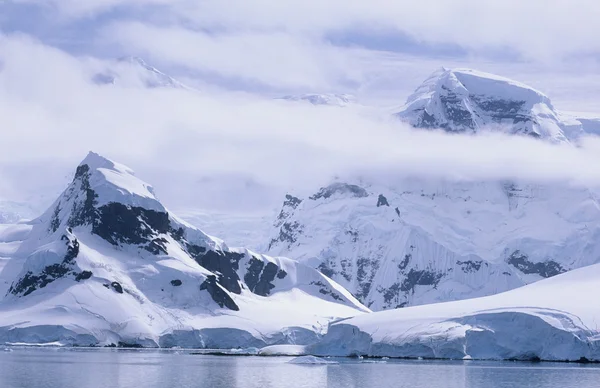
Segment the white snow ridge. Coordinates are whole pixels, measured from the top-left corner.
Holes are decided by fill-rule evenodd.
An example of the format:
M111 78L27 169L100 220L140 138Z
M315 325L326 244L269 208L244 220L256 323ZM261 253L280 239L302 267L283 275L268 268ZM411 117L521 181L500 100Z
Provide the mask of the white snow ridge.
M91 152L77 168L73 181L45 214L30 223L30 227L0 229L4 241L13 245L0 275L0 293L4 296L0 303L0 343L51 343L67 345L174 346L204 348L258 347L277 344L308 344L316 341L331 320L351 316L369 311L342 287L316 270L290 259L264 256L242 248L230 248L222 241L211 237L175 217L157 200L151 187L134 176L130 169Z

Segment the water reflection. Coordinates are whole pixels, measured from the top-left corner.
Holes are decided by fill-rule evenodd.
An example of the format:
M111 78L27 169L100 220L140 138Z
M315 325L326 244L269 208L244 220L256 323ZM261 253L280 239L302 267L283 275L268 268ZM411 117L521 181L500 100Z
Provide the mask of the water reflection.
M489 388L528 387L561 388L572 386L583 388L596 388L600 379L600 367L569 364L472 362L340 360L340 365L303 365L287 364L288 358L198 356L183 352L143 351L128 351L109 349L89 350L39 349L16 349L11 352L0 352L0 388L7 388L117 388L165 388L172 387L183 388L200 387L223 388L311 388L315 387L350 388L380 387L411 388Z

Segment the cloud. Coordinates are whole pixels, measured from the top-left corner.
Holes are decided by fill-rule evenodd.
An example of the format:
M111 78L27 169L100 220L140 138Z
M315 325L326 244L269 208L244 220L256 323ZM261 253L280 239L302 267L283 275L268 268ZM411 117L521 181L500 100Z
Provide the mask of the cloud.
M159 15L162 21L175 21L197 29L254 32L284 32L295 36L321 38L332 32L369 31L388 32L390 41L399 38L394 32L407 34L419 42L455 44L475 52L492 49L505 51L512 50L529 60L551 62L571 56L600 51L600 43L596 38L598 31L596 20L600 6L595 0L554 1L540 0L523 1L519 0L460 0L452 1L442 0L402 1L374 0L367 2L360 0L256 0L252 1L234 0L224 2L220 0L91 0L84 1L69 0L51 0L51 4L67 18L88 18L112 12L113 16L132 9L139 15ZM26 0L40 4L48 4L48 0ZM572 17L574 10L586 10Z
M248 94L201 92L197 93L173 89L146 89L94 84L90 82L95 66L91 58L78 58L25 37L0 37L0 141L3 151L0 155L0 169L4 182L0 189L0 197L29 198L36 192L48 192L50 187L60 188L89 149L129 165L154 186L169 206L236 206L243 202L245 206L272 206L287 189L312 190L338 176L344 177L369 176L373 180L407 176L469 180L519 179L535 182L559 182L563 184L600 185L600 145L596 139L587 139L580 148L553 145L530 139L492 134L471 137L412 130L365 107L348 108L318 107L307 104L276 101Z
M352 70L352 50L343 50L309 37L294 36L284 32L211 33L191 30L179 27L156 27L136 22L115 23L105 28L102 38L106 41L142 55L185 67L226 77L242 79L266 85L273 88L315 88L330 89L346 81L351 80L354 74Z

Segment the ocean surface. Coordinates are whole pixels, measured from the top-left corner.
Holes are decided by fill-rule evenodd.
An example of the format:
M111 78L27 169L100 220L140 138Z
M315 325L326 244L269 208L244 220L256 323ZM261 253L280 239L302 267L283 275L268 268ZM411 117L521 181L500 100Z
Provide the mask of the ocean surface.
M334 359L339 364L327 365L302 365L287 363L293 357L229 356L195 355L188 351L132 350L110 349L0 348L0 388L176 388L200 387L223 388L237 387L250 388L282 388L343 387L448 388L479 387L486 388L541 387L564 388L568 387L587 388L600 388L600 365L587 365L551 363L456 361L426 361Z

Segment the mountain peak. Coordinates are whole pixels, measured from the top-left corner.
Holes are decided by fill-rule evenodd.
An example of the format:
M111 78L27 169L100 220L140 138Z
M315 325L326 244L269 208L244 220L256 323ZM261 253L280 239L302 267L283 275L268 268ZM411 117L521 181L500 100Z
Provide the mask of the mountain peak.
M147 88L164 88L162 87L192 90L192 89L147 63L144 59L134 56L124 56L110 62L107 67L93 76L94 83L101 85L111 84L113 85L118 84L129 87L133 86L137 87L141 86Z
M564 124L560 120L550 100L546 95L527 85L510 79L492 74L464 68L449 69L442 67L430 75L407 100L396 116L418 128L440 128L450 132L477 132L484 128L496 129L513 134L522 134L557 142L567 141L563 131Z
M79 165L76 171L72 184L82 183L81 188L94 190L96 197L96 201L98 205L116 202L126 205L137 206L158 211L164 211L164 208L156 198L152 186L136 177L134 171L127 166L117 163L98 154L90 151L86 157Z
M346 106L351 103L355 101L354 96L347 94L340 94L330 93L326 94L306 93L308 94L294 95L289 95L281 97L281 99L289 101L302 102L307 102L313 105L322 105L337 106L341 107Z

